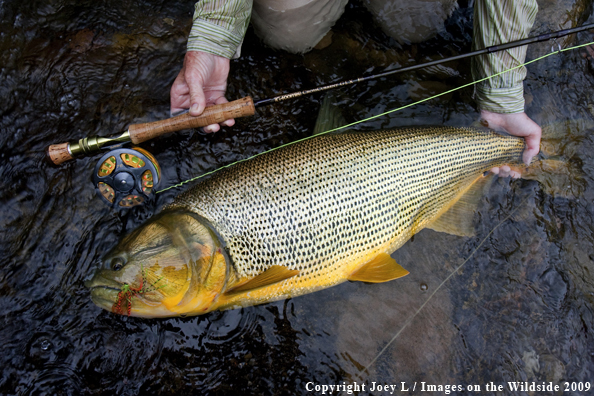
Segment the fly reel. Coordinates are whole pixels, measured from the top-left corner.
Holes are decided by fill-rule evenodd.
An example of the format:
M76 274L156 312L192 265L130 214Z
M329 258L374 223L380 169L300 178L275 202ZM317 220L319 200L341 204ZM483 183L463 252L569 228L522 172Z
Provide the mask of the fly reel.
M161 170L155 158L145 150L138 148L133 149L119 148L108 152L100 159L95 167L93 175L93 182L98 193L104 201L113 207L128 208L144 203L154 195L153 191L160 181L161 177Z

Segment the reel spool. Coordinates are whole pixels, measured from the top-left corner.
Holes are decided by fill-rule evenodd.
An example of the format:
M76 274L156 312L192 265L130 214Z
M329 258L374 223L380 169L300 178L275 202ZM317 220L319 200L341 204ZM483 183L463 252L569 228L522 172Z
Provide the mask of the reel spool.
M93 175L93 182L98 193L104 201L113 207L128 208L141 204L150 199L155 188L159 184L161 177L161 170L155 158L148 152L139 148L133 149L119 148L108 152L100 159L95 167Z

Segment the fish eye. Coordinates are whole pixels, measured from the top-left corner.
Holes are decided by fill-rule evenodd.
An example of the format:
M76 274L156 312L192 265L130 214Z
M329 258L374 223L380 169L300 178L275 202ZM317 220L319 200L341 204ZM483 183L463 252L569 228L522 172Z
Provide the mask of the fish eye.
M122 269L125 264L125 263L124 259L120 257L117 257L112 259L110 264L113 271L118 271Z

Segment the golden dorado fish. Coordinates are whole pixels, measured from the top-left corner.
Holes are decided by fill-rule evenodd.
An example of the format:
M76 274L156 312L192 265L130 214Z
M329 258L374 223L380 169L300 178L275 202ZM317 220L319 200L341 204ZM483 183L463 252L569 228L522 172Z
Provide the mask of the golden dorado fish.
M409 273L389 256L423 227L465 235L471 223L464 207L480 198L479 184L485 172L496 166L520 164L524 143L522 139L470 128L436 127L417 127L371 132L354 132L319 136L278 149L221 171L181 195L161 213L123 239L104 259L103 266L88 283L93 301L100 307L119 313L145 317L163 317L201 314L293 297L339 284L345 281L383 282L398 278Z

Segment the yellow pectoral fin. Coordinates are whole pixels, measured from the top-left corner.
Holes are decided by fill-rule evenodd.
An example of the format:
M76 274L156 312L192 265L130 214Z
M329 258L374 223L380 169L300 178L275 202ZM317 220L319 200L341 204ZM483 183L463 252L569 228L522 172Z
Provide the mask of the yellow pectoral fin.
M396 262L391 256L385 253L380 253L380 254L347 277L349 281L359 281L371 283L380 283L400 278L410 273L398 264Z
M237 286L235 286L225 292L228 295L251 291L263 287L271 285L295 276L299 274L299 271L295 270L290 270L283 266L273 265L269 269L250 280Z

